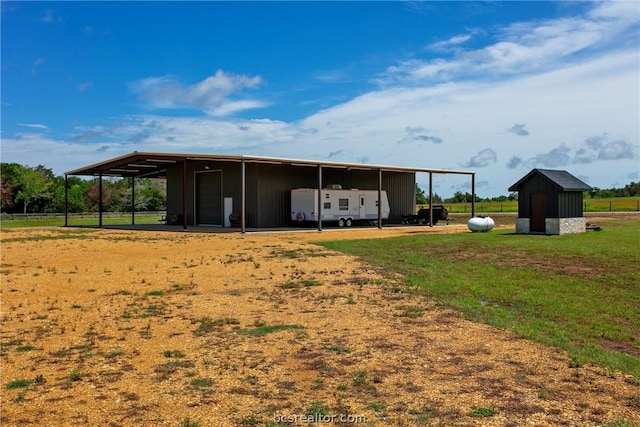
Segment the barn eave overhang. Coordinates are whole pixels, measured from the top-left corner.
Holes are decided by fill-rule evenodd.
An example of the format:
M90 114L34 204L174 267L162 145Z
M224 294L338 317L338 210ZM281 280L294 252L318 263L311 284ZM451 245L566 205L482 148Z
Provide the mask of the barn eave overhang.
M414 173L421 172L439 174L452 174L475 175L475 171L462 170L408 167L353 163L347 163L271 157L236 155L179 154L173 153L136 152L125 155L66 172L65 175L78 176L102 176L150 178L166 177L167 170L171 167L190 161L213 162L239 162L297 166L306 167L315 167L338 168L352 170L358 170Z

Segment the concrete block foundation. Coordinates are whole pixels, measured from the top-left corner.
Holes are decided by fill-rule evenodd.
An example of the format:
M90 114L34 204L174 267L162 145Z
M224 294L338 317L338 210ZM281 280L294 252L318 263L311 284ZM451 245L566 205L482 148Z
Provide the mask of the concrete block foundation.
M545 218L545 234L550 235L560 235L578 233L582 233L586 231L586 219L583 217L578 217L574 218ZM530 218L516 218L516 234L530 234Z

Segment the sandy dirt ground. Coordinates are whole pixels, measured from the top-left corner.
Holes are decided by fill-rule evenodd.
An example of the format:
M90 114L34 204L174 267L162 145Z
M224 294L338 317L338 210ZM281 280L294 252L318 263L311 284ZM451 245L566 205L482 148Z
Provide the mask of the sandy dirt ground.
M465 320L455 312L403 287L400 278L392 278L352 257L329 251L311 243L321 239L352 238L380 238L405 233L468 232L461 225L290 233L215 234L58 228L44 229L8 229L2 231L1 314L1 426L243 426L308 425L315 420L325 425L412 426L422 425L489 426L640 426L640 385L624 374L590 366L575 367L565 354L498 329Z

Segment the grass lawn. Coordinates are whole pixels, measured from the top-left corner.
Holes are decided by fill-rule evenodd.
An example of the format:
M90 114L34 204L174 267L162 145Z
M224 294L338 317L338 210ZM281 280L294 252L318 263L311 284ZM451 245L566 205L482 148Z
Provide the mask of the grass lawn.
M542 342L568 352L575 367L589 362L640 377L640 222L636 220L608 220L598 222L604 231L560 236L517 235L503 231L438 235L418 235L393 238L326 242L318 243L328 248L359 256L371 264L380 266L390 273L401 273L407 285L422 289L440 303L453 307L471 319L511 330L524 337Z
M584 212L606 212L610 211L621 212L631 212L640 210L640 197L635 196L633 197L601 198L590 199L592 198L584 198ZM493 213L502 212L507 213L509 212L514 213L518 213L518 201L508 201L498 202L490 201L476 202L476 213ZM471 213L471 203L443 203L450 213ZM429 205L418 205L417 209L428 206Z
M0 220L0 227L8 229L11 228L34 227L60 227L64 226L64 216L59 217L45 218L17 219L13 220L7 219ZM69 221L69 226L98 226L99 220L97 216L83 217L70 216ZM131 214L127 213L120 216L103 216L103 225L112 225L131 224ZM158 224L162 216L157 214L137 213L135 217L136 224Z

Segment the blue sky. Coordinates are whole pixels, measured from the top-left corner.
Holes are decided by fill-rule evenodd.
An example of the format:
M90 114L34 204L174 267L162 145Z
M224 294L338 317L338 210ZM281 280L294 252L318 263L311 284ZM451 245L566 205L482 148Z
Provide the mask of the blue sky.
M507 188L533 168L565 169L594 187L609 188L640 180L640 4L636 1L594 2L8 2L2 1L1 92L1 160L33 166L45 165L57 174L134 151L241 154L415 167L476 170L476 189L481 197L508 194ZM447 175L434 178L434 191L447 198L456 191L470 191L468 178ZM429 177L418 175L418 184L427 189Z

